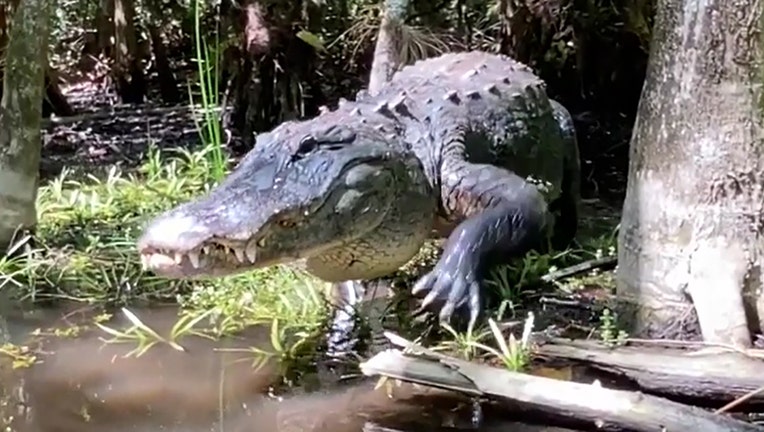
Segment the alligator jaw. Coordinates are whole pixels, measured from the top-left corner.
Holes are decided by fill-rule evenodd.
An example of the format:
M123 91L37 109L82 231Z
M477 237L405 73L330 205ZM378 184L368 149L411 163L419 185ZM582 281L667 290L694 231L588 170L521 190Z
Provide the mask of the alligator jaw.
M154 221L147 229L138 241L137 246L144 270L150 270L160 276L174 278L195 278L223 276L267 266L273 264L262 259L264 254L258 252L266 246L265 239L247 238L233 240L217 238L206 226L193 217L169 214Z
M201 246L184 251L154 248L146 245L140 250L141 260L144 270L150 270L161 276L176 278L191 278L224 276L270 265L273 263L258 260L257 255L258 245L254 240L245 246L230 246L212 241L208 241Z

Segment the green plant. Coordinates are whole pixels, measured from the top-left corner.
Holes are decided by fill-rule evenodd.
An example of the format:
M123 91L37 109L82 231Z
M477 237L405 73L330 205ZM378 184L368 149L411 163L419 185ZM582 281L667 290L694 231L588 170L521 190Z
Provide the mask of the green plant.
M178 351L185 352L185 350L178 342L180 338L189 335L194 335L204 337L208 337L205 333L194 329L195 325L212 313L211 310L196 314L182 314L180 318L172 328L168 337L163 337L150 327L144 323L133 313L126 308L122 308L122 312L133 325L126 330L121 331L109 327L96 321L95 325L105 332L113 336L111 339L102 339L106 343L136 343L137 347L129 352L124 356L128 357L134 355L138 357L142 355L153 346L159 343L163 343L168 345Z
M471 341L468 343L491 354L500 361L508 370L515 371L523 370L529 364L529 338L533 327L534 317L530 312L525 322L523 334L519 342L511 332L509 338L505 340L501 330L493 319L488 320L490 329L499 348L498 350L485 344L475 341Z
M441 327L449 333L451 339L442 341L432 349L435 351L442 351L446 350L457 354L466 360L473 360L477 355L478 343L486 339L492 333L487 329L475 329L465 332L458 332L448 324L442 323Z
M623 330L617 328L616 322L616 318L609 308L607 308L602 311L600 318L600 324L599 329L600 337L604 344L611 347L620 346L625 344L629 334Z
M221 181L226 174L227 160L223 148L220 119L217 114L219 107L220 30L217 24L214 32L214 44L211 46L202 35L202 31L200 22L202 0L194 0L194 42L198 75L197 82L201 96L202 106L201 111L204 121L202 125L195 119L200 136L205 146L204 154L210 157L213 179L217 182ZM191 89L189 87L189 96L191 100L191 105L195 106Z
M148 151L144 164L134 172L124 172L113 166L102 179L91 175L75 176L74 171L66 170L58 177L40 187L38 198L39 223L34 248L30 244L30 236L22 236L14 242L11 255L0 259L0 287L20 299L62 299L93 304L128 303L138 299L146 300L177 301L181 309L179 319L170 335L159 335L125 309L132 326L126 329L114 329L103 325L99 327L111 336L110 342L135 343L137 347L130 355L141 354L158 342L179 348L177 340L190 333L194 325L205 319L204 334L208 337L221 337L233 334L249 326L268 324L277 319L280 328L289 328L289 334L317 334L327 318L323 292L327 285L300 271L280 266L212 280L177 280L165 279L144 271L135 248L135 241L147 219L164 210L208 189L214 181L210 176L212 162L203 153L184 150L161 152L152 147Z
M12 368L14 369L30 367L36 363L38 359L36 355L30 351L28 347L7 343L0 346L0 356L4 356L9 357L12 361Z
M228 349L222 348L217 350L223 352L240 352L245 351L253 354L253 366L256 370L261 367L269 360L273 359L277 360L281 368L281 374L284 376L288 374L293 367L299 360L300 356L307 351L312 353L312 350L307 349L312 341L315 341L315 334L301 330L298 325L287 323L283 323L278 319L274 319L271 323L270 340L271 350L253 346L245 350L239 349Z

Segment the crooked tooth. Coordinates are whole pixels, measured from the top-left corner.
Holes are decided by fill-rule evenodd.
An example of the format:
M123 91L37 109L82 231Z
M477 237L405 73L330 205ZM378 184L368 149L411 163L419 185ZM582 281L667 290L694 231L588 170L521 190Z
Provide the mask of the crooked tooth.
M202 248L202 252L205 254L209 254L210 252L210 246L203 246Z
M199 252L193 251L188 253L188 256L191 263L194 268L199 268L200 262Z
M233 247L235 248L232 248L236 257L239 262L244 262L245 260L245 253L243 249L241 248Z
M250 243L247 247L245 251L245 253L248 259L251 263L255 263L257 256L257 245L254 243Z
M258 240L256 244L259 247L265 247L265 238L262 238Z
M174 261L176 265L177 265L181 264L183 256L183 254L181 253L176 252L174 255Z

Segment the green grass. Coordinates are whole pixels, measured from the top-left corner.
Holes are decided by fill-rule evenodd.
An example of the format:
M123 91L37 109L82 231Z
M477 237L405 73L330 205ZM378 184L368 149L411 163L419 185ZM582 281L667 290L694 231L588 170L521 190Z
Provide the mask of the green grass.
M39 224L34 248L26 238L18 240L17 249L25 251L22 255L0 260L0 289L22 300L64 299L93 304L127 304L137 300L156 301L178 301L184 314L207 314L204 323L217 335L229 334L251 325L280 321L282 327L298 332L316 332L325 319L327 311L322 294L326 285L298 271L285 267L278 267L210 280L192 281L163 279L143 270L135 246L135 241L145 223L159 212L206 190L214 184L205 150L197 152L180 151L164 160L160 152L151 149L142 168L133 173L123 173L115 168L103 179L93 177L77 180L64 173L58 178L40 188L38 200Z
M138 300L179 302L181 309L177 334L159 338L137 325L129 329L114 329L115 341L134 341L140 353L145 346L157 343L169 343L189 332L185 325L200 316L208 334L218 336L231 334L251 325L272 325L275 321L285 340L297 334L314 335L324 327L329 310L322 297L327 285L299 271L281 266L234 276L200 281L168 280L143 271L135 246L135 241L146 222L160 212L207 190L217 182L212 166L220 161L209 157L210 145L198 151L175 151L163 154L153 148L149 149L143 165L134 172L126 173L114 168L101 179L92 176L76 179L66 172L40 189L38 198L39 226L34 247L30 246L27 238L20 239L15 248L26 251L26 255L14 258L0 258L0 289L29 300L64 299L93 304L106 303L128 305ZM542 288L537 285L539 277L556 268L614 253L615 236L612 231L587 240L584 246L552 255L530 254L524 259L496 270L487 282L500 300L499 309L489 312L496 320L515 317L515 307L523 306L529 293ZM599 274L595 272L566 280L558 284L558 289L572 291L586 284L607 284L608 273ZM474 335L456 335L446 330L441 336L452 339L452 348L475 356Z
M38 224L36 234L16 239L8 255L0 258L0 294L22 301L64 300L97 305L123 305L122 312L132 324L125 328L112 328L94 318L93 324L100 328L107 343L130 343L136 346L128 355L141 355L156 344L165 344L182 351L182 338L189 335L220 337L233 334L252 325L271 325L274 353L253 352L253 356L276 355L289 359L301 353L306 339L318 340L329 313L324 295L327 285L301 272L281 266L234 276L198 281L163 279L143 270L134 244L146 223L160 212L207 191L224 178L231 164L222 137L219 113L219 82L220 42L216 31L210 45L202 34L200 21L202 2L194 2L194 31L198 70L197 83L189 83L189 99L202 103L195 117L202 148L194 151L178 150L162 153L150 147L139 170L125 173L113 166L105 176L75 175L65 170L59 177L40 187L37 200ZM179 316L169 335L161 335L142 322L128 307L137 302L169 302L179 303ZM0 351L8 358L10 350Z

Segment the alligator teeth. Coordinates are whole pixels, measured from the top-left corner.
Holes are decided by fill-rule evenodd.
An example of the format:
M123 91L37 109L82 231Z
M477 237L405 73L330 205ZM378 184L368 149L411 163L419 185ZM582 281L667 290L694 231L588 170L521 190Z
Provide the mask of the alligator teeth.
M193 251L188 253L189 260L194 268L199 268L200 263L200 259L199 254L198 252Z
M140 259L141 257L141 262L142 268L143 270L147 270L149 265L150 259L150 255L146 254L141 254Z
M265 239L266 238L262 238L257 241L257 246L260 247L265 247L266 244Z
M176 252L174 255L174 261L176 265L180 265L182 261L183 257L183 254L181 253Z
M251 263L255 263L257 256L257 245L253 243L250 243L247 247L245 251L246 255L248 259ZM261 239L258 243L258 244L264 240Z
M203 246L202 248L202 252L205 254L209 254L211 249L210 246Z
M243 249L234 247L233 250L236 257L239 262L244 262L245 260L245 253Z

